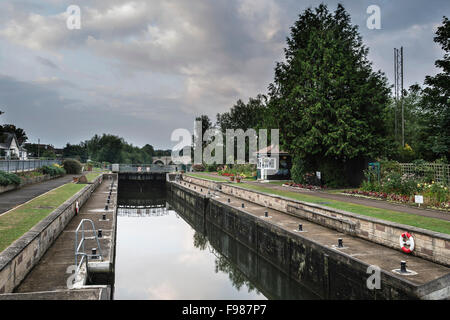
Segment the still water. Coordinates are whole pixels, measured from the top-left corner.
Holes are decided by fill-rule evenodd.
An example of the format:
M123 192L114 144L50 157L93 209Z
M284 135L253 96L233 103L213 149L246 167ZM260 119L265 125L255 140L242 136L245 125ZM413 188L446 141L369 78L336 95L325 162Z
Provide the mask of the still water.
M119 201L114 299L136 299L140 300L155 299L197 299L201 300L218 299L246 299L250 300L273 299L305 299L318 298L290 279L269 263L210 223L199 223L189 218L195 215L181 203L171 200L164 184L120 181L119 186Z

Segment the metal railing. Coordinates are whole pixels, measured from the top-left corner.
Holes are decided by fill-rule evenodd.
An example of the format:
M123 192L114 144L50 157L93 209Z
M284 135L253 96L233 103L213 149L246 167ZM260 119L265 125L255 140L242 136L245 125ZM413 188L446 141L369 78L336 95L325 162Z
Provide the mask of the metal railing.
M119 167L119 172L122 173L161 173L174 172L178 170L181 170L181 166L173 165L165 165L163 166L155 164L120 164Z
M46 160L35 159L31 160L0 160L0 171L11 172L17 173L18 172L32 171L40 168L44 166L47 166L55 164L61 164L61 160Z
M89 258L95 258L99 257L101 261L103 259L100 245L93 221L88 219L83 219L79 224L75 232L75 265L77 268L77 273L78 273L84 261L87 266ZM97 243L97 247L98 253L94 254L89 254L85 252L85 240L92 240L95 239ZM85 232L84 223L88 222L91 224L93 235L92 237L86 237ZM78 242L78 234L81 227L81 238ZM78 264L78 256L82 255L80 262Z

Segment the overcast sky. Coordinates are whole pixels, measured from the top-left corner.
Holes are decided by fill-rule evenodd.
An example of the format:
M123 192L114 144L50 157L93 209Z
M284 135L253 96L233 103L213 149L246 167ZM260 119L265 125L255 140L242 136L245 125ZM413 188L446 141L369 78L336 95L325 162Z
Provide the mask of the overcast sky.
M0 109L6 112L0 119L0 123L12 123L25 129L31 142L48 143L58 147L88 139L95 134L110 133L119 135L135 145L142 146L148 143L158 148L172 148L176 143L169 141L172 130L179 128L192 129L195 116L205 113L215 120L216 113L226 111L240 98L245 100L260 93L265 93L273 77L275 62L283 60L283 50L290 27L302 11L311 6L315 7L323 1L288 0L170 0L166 1L72 0L1 0L0 5ZM340 1L351 15L352 23L358 25L364 42L370 49L369 57L376 70L381 69L393 83L393 48L403 46L405 51L405 85L423 82L425 75L437 73L433 63L444 54L433 41L434 34L444 15L450 16L450 0L370 0ZM81 30L70 30L66 27L67 7L73 3L81 8ZM367 29L367 6L375 4L381 8L381 30ZM338 1L324 1L334 11Z

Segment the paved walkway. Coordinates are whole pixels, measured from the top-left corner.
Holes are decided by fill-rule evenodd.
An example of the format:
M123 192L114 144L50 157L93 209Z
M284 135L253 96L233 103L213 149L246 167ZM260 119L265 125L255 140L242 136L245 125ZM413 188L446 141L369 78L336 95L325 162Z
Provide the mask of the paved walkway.
M0 215L5 212L38 196L67 183L73 180L73 175L66 175L63 177L54 179L43 182L33 184L25 186L17 190L7 192L0 194Z
M81 207L78 215L74 216L67 226L57 239L44 255L39 262L16 289L14 293L42 292L67 289L67 280L70 275L66 273L68 267L74 265L75 231L82 219L90 219L94 222L96 230L102 229L103 233L103 237L99 239L104 261L109 262L110 258L112 242L112 237L115 220L114 216L116 199L117 194L115 187L111 197L111 206L107 212L104 208L109 191L111 180L105 178L84 205ZM98 247L94 239L88 239L85 244L87 253L90 253L90 248ZM102 214L106 214L107 221L102 220ZM92 236L89 232L87 235Z
M274 184L268 183L262 183L254 181L242 181L245 183L276 190L295 192L307 195L333 200L357 204L366 206L412 214L422 216L435 218L450 221L450 212L439 211L437 210L415 208L411 206L391 203L383 200L377 200L344 195L340 194L334 194L322 191L315 191L289 188ZM212 173L195 173L197 174L201 174L206 176L223 178L222 177Z

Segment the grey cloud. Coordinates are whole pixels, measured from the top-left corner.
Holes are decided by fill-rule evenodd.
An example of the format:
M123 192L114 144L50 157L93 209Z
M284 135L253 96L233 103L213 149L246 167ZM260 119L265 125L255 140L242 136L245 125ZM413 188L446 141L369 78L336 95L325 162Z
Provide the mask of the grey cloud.
M60 68L54 63L51 60L38 56L37 55L36 60L43 65L48 67L51 68L59 70Z
M283 60L283 48L291 26L305 8L318 6L322 1L274 0L120 1L87 0L80 3L82 10L82 30L69 31L65 26L65 8L73 1L65 0L53 0L49 2L31 1L8 1L1 4L0 40L29 48L43 68L38 72L38 78L17 82L12 73L9 80L25 91L24 97L18 97L21 113L9 110L18 119L38 102L42 105L42 111L62 122L72 118L82 128L85 138L99 130L115 132L137 143L148 143L150 138L170 147L169 136L172 128L189 127L197 114L204 113L214 117L216 113L225 111L239 98L246 100L250 96L265 92L273 77L275 62ZM443 13L450 12L450 2L446 1L388 0L338 1L326 1L331 11L335 9L338 2L342 2L351 15L352 22L358 25L364 41L370 49L370 57L374 62L374 68L383 70L392 80L392 51L394 47L405 46L406 86L415 82L422 83L425 75L435 73L434 61L443 55L433 44L433 25L441 22ZM368 30L366 26L367 8L372 3L381 7L382 30ZM52 126L64 128L57 122L47 120L38 114L32 130L56 133ZM147 92L144 88L133 90L133 80L137 83L148 82L148 87L157 89L162 81L172 84L173 89ZM92 70L73 70L69 74L70 64L78 53L83 57L76 63L92 66ZM67 133L59 136L67 136L71 142L77 142L80 130L66 128ZM59 56L58 65L47 57ZM9 96L9 105L15 101ZM13 63L15 57L8 57Z

